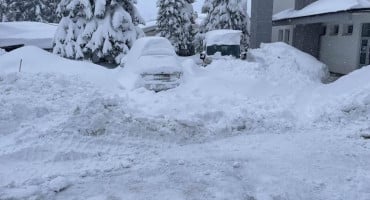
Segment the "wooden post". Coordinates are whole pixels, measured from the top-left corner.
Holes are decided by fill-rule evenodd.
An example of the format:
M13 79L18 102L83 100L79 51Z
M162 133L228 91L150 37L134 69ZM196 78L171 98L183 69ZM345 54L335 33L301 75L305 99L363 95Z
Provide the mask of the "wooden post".
M22 60L21 58L19 68L19 72L21 72L22 64Z

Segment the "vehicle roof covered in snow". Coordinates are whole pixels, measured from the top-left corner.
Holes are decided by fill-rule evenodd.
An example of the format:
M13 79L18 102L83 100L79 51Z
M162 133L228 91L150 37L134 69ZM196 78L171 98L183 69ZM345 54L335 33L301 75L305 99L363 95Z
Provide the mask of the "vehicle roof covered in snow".
M141 73L150 71L151 72L166 69L166 71L171 71L180 70L179 67L180 65L174 48L171 44L166 38L160 37L145 37L137 40L134 44L130 51L124 59L125 67L131 68L135 71ZM157 67L161 67L161 69L156 69Z
M242 31L238 30L220 29L222 30L216 30L210 31L206 33L205 41L207 46L216 45L240 45Z

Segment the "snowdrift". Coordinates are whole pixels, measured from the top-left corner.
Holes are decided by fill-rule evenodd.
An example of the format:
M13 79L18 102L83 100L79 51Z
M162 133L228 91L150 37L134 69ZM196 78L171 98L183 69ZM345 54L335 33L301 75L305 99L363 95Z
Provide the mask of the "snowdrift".
M283 79L284 80L291 81L296 83L300 82L304 83L307 81L320 82L326 79L329 75L328 68L325 64L322 63L312 56L301 51L285 43L277 42L278 43L261 44L261 48L257 49L253 49L249 54L249 59L261 63L263 68L267 70L271 81L275 81Z
M31 46L26 46L13 51L6 54L0 57L0 73L11 73L18 72L20 67L21 60L22 60L21 71L23 73L53 73L67 75L71 76L72 75L77 76L96 85L105 89L111 89L117 86L118 84L115 80L116 75L115 70L109 70L97 65L90 63L82 61L75 61L66 59L50 53L41 49L37 47Z
M311 94L304 97L306 102L306 113L316 121L321 122L323 124L347 124L356 121L370 121L370 84L369 80L370 74L370 66L367 66L353 72L345 76L330 84L323 85L313 90Z

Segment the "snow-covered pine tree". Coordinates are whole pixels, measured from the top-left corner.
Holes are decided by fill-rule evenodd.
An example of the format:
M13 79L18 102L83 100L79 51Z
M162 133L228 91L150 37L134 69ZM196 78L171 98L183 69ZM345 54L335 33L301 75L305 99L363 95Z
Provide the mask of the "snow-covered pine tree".
M122 58L132 46L136 39L145 35L137 25L145 23L135 6L137 0L62 0L58 7L58 13L62 14L63 16L56 33L54 40L54 48L53 52L62 56L74 59L89 59L95 62L104 62L120 64Z
M4 20L9 21L28 21L51 22L59 22L58 16L55 11L56 11L57 5L60 0L20 0L16 1L12 0L2 0L3 8L2 7L3 12L3 16Z
M40 5L39 5L37 0L18 1L10 0L5 0L6 6L6 11L5 15L7 20L10 21L39 21L40 17L41 11Z
M158 30L160 36L165 37L170 40L170 41L175 48L177 53L180 55L187 56L194 54L194 43L195 29L194 31L195 19L192 4L195 0L157 0L157 7L159 7L157 22Z
M6 7L5 0L0 0L0 21L4 21L5 19L5 11Z
M248 29L249 17L247 13L247 1L243 0L205 0L204 4L202 8L202 13L207 14L206 18L205 18L200 27L200 35L196 36L199 38L197 39L202 38L202 35L211 30L224 29L241 30L243 34L241 43L244 48L248 48L248 42L249 34Z
M59 4L61 0L41 0L41 14L42 22L57 23L60 21L60 18L56 11L57 11L58 4Z

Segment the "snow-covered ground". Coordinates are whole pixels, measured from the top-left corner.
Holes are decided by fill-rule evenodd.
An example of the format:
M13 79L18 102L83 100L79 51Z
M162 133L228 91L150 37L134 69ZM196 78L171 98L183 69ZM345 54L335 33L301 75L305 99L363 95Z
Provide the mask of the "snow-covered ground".
M347 75L330 84L321 83L327 77L326 67L315 59L282 43L264 45L250 53L250 62L228 59L216 60L206 68L198 67L192 59L183 59L184 79L180 87L164 92L156 93L143 89L127 90L119 85L120 69L108 70L90 63L66 60L33 47L26 47L0 56L0 199L84 199L97 200L134 199L226 199L271 200L321 199L326 200L370 200L370 143L361 136L370 133L370 84L369 80L370 66ZM19 74L19 60L23 58L23 65Z

